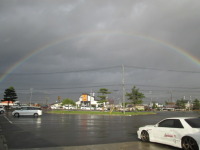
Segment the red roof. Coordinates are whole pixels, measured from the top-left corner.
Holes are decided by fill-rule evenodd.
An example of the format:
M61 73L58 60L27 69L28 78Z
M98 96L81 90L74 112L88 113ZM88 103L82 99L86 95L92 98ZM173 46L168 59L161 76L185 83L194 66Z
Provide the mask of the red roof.
M13 103L13 101L3 101L0 103Z

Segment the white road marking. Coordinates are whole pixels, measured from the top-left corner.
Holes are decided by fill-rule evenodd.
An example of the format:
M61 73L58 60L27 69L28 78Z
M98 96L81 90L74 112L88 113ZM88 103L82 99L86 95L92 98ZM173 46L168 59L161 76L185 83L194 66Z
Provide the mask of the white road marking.
M14 123L11 121L5 116L4 116L6 120L8 120L9 123L12 124Z

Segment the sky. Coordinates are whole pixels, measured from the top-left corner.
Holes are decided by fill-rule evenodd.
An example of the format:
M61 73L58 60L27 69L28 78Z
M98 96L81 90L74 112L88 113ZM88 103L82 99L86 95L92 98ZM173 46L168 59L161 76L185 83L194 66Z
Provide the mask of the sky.
M112 93L108 95L108 99L113 99L116 104L122 101L122 82L124 79L125 92L129 92L134 85L146 96L143 103L148 103L154 101L163 103L166 101L175 101L182 98L192 100L196 98L200 99L200 52L199 48L200 30L200 1L196 0L107 0L0 0L0 7L0 99L3 99L5 89L13 85L18 96L18 100L24 102L51 103L56 102L59 95L62 99L69 98L77 101L82 93L95 93L96 97L100 88L106 88Z

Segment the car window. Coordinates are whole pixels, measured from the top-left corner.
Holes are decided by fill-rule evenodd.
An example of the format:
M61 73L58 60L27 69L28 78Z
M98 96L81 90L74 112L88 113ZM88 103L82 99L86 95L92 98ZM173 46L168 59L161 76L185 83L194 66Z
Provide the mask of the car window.
M20 108L23 110L27 110L29 108L25 107Z
M183 126L180 121L179 119L169 119L165 120L159 123L158 126L159 127L175 128L183 128Z
M175 119L174 122L174 128L183 128L183 126L181 122L179 121L181 120Z
M23 107L20 109L25 110L41 110L41 108L35 107Z
M159 127L172 127L173 123L173 120L169 119L171 120L167 119L169 120L165 120L159 123L158 126Z
M200 118L194 118L190 119L185 119L186 122L193 128L200 128Z
M36 110L40 110L42 109L38 107L34 107L31 109Z

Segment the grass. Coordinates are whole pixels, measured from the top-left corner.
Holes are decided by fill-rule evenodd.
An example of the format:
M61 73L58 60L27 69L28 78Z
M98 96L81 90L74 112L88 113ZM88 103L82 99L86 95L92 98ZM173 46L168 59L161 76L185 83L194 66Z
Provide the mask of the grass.
M110 113L112 112L95 111L76 111L60 110L51 110L53 111L49 111L46 113L61 114L83 114L98 115L123 115L127 116L132 115L142 115L157 114L154 112L139 112L141 111L135 112L125 112L125 114L122 112L114 112Z

